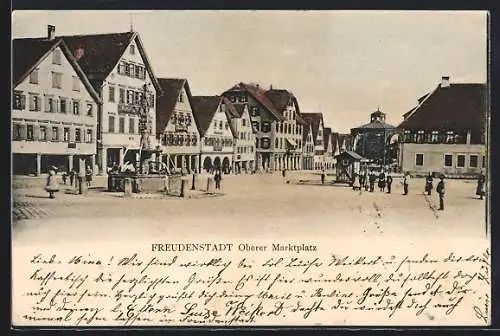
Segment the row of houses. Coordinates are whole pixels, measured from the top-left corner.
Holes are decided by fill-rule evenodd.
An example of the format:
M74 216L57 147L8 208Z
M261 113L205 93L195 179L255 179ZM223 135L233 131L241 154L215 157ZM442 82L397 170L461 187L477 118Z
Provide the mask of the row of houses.
M55 26L48 26L46 37L13 39L13 76L12 135L13 172L42 174L51 166L79 169L82 160L96 172L105 174L113 166L136 162L146 153L155 160L164 162L170 169L196 172L220 169L227 173L259 170L328 169L334 166L334 156L349 146L348 135L335 133L325 126L322 113L301 112L297 98L288 90L270 88L265 90L257 84L239 83L219 95L209 96L194 96L186 79L156 77L138 33L133 31L113 34L55 36Z

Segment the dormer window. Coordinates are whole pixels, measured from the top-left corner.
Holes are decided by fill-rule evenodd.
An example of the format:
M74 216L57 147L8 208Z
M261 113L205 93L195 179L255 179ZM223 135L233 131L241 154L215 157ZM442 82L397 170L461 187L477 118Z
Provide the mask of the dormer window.
M454 143L455 139L455 136L453 131L449 131L446 133L446 137L445 142L448 143Z
M431 135L430 142L435 143L437 143L439 139L439 132L437 131L432 131Z

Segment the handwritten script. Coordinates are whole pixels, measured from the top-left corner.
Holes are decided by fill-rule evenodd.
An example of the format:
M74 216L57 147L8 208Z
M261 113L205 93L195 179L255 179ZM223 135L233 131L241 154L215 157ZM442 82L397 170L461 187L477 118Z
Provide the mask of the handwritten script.
M241 253L235 252L199 253L152 252L109 255L32 253L23 262L23 274L14 280L14 324L19 325L123 326L160 325L272 325L295 324L312 325L359 324L403 324L404 320L416 325L451 321L455 324L465 323L483 325L489 324L490 259L489 250L480 253L464 255L453 252L437 255L426 253L418 255L343 255L332 252L286 253Z

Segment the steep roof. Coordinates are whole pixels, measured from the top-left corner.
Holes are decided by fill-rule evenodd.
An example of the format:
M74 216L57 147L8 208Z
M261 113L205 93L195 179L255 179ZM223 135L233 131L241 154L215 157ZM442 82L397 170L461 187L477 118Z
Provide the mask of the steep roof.
M319 127L320 123L323 122L323 117L322 113L318 112L320 113L314 112L316 113L302 113L302 117L307 123L311 124L312 128L313 140L314 144L316 144Z
M311 125L306 122L304 127L303 128L302 136L303 144L305 145L308 136L310 131Z
M193 96L192 99L193 113L197 116L200 135L204 136L209 127L212 120L220 104L223 100L223 96Z
M12 40L12 54L13 58L12 63L12 83L14 88L18 85L54 50L59 47L66 58L72 66L90 94L96 102L102 102L98 94L94 89L82 69L79 65L69 49L62 39L53 39L53 40L37 38L22 38Z
M118 63L120 59L132 41L137 38L139 52L144 60L146 68L157 91L161 92L160 87L146 54L138 32L128 32L116 33L94 34L58 36L63 39L69 48L73 52L79 48L83 48L83 56L78 59L79 64L92 82L96 85L100 81L104 81Z
M283 89L270 89L265 92L265 94L267 97L275 107L278 112L282 115L286 109L291 99L294 104L296 110L300 115L300 110L297 99L290 91Z
M297 114L295 119L298 124L304 125L308 125L308 124L304 118L298 115Z
M328 149L328 145L330 141L331 135L331 128L324 128L323 133L323 138L324 150L327 151Z
M243 105L238 104L238 105L233 104L230 100L225 97L223 97L223 100L227 108L229 118L240 118L243 114L245 106Z
M457 130L471 130L473 139L478 139L484 131L487 108L487 89L485 84L472 83L470 84L451 84L447 87L443 87L439 86L423 100L420 101L420 105L411 111L401 123L399 127L403 129L424 130L438 130L442 129Z
M286 120L283 116L276 108L270 99L266 96L266 91L254 85L240 82L234 86L230 89L223 93L227 93L233 91L246 91L266 109L272 116L278 120Z
M353 130L358 129L391 129L396 127L394 126L377 120L366 124L364 124L355 128L353 128Z
M162 133L167 125L173 113L181 91L184 87L186 89L187 97L192 109L195 122L198 122L195 115L193 106L191 93L187 79L173 78L157 78L163 94L156 97L156 128L157 132Z

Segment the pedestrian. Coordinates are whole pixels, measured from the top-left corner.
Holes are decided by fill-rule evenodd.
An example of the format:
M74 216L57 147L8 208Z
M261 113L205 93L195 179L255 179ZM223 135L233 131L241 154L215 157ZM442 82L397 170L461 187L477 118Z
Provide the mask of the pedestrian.
M324 185L325 179L325 172L323 168L321 175L321 184Z
M386 184L385 178L385 174L383 170L382 169L378 177L378 186L381 192L385 191L385 182Z
M411 178L409 172L407 172L404 174L403 181L403 187L404 191L403 195L407 195L408 193L410 178Z
M391 188L393 180L392 176L388 173L386 177L387 193L390 194L391 192Z
M87 186L89 187L91 186L92 176L92 170L90 166L88 166L86 172L85 179L86 177Z
M70 182L70 186L74 186L73 185L75 178L76 173L74 169L71 169L69 174Z
M357 190L361 191L361 187L359 175L360 174L354 173L354 177L353 184L352 186L353 190Z
M438 210L444 210L444 203L445 187L445 183L444 181L445 177L442 173L442 175L440 175L440 181L437 186L436 191L439 195L439 197L440 205Z
M485 176L482 171L481 171L477 181L476 195L478 195L480 200L482 200L485 195L485 183L486 181Z
M376 179L376 175L375 174L373 171L370 171L369 176L369 186L370 192L374 192L374 187Z
M359 176L360 183L360 187L364 187L365 186L366 176L366 172L364 169Z
M54 199L55 197L55 193L59 191L59 186L57 181L56 170L52 166L49 171L49 174L47 180L45 189L49 194L49 198Z
M68 176L66 172L63 172L62 175L63 184L67 185L66 184L67 182L67 178Z
M427 177L426 176L425 193L426 191L428 195L431 195L431 192L433 188L433 179L432 174L430 171Z
M220 190L220 184L222 179L221 170L217 170L215 173L214 177L215 183L215 188L218 190Z
M284 180L286 177L286 171L284 168L282 171L282 176Z

